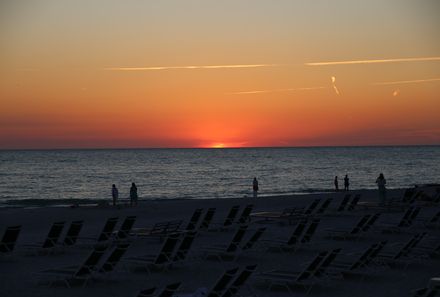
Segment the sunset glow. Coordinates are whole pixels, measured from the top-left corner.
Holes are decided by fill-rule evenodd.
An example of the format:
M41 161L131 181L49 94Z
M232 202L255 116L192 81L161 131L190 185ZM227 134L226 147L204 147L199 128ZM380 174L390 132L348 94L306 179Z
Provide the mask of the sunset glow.
M378 0L366 1L341 0L336 6L323 1L277 1L261 0L225 1L178 0L156 1L69 1L43 0L22 5L17 1L1 2L0 9L4 13L0 19L0 61L0 149L17 148L83 148L200 147L204 148L355 145L440 144L440 40L438 36L440 4L435 1Z

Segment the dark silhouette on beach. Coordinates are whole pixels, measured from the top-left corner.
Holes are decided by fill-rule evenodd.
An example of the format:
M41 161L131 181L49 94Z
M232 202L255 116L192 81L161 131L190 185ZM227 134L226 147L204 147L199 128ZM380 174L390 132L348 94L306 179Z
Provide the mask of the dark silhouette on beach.
M119 192L115 184L113 184L112 187L112 192L113 206L116 206L119 195Z
M256 177L254 177L253 182L253 197L256 198L257 198L258 193L259 189L259 185L258 181Z
M137 188L134 182L133 182L131 187L130 190L130 206L137 206L138 197Z
M349 180L348 175L345 175L344 180L344 191L349 191Z
M335 187L335 191L339 191L338 178L338 176L335 176L334 183Z
M382 172L379 176L376 180L376 184L378 185L379 199L379 201L380 205L384 205L386 202L386 189L385 184L386 186L386 180Z

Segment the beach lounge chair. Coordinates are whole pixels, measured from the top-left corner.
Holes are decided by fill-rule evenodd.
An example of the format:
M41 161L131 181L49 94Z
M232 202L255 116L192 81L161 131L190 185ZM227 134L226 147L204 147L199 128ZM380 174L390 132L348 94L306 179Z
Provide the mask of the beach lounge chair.
M240 248L240 244L243 238L248 227L247 225L241 225L232 238L229 244L219 244L206 247L202 249L202 256L206 259L211 257L215 257L217 259L221 261L225 258L235 258Z
M374 225L381 215L381 213L376 213L370 217L366 223L362 228L362 232L366 232L370 230Z
M295 286L300 286L304 289L310 291L309 285L310 287L310 280L319 269L320 265L328 254L327 250L316 255L313 259L304 269L300 271L280 270L273 270L261 273L256 275L254 279L258 281L262 281L266 284L268 289L271 290L276 286L283 287L292 292L292 288Z
M57 222L53 223L48 233L44 242L35 244L29 244L25 245L26 248L31 249L38 254L39 252L43 253L50 252L56 248L59 239L63 230L65 223L66 222Z
M237 222L239 224L245 224L249 222L250 220L250 215L251 213L253 208L253 204L248 204L244 209L241 215L238 219Z
M185 230L188 231L195 230L197 227L197 225L201 217L203 210L202 208L199 208L195 210Z
M95 270L100 260L104 254L107 248L106 246L97 246L81 265L79 267L75 266L70 266L57 269L51 269L45 270L40 272L39 275L44 276L50 276L55 278L50 280L48 284L50 286L56 282L62 281L67 287L71 287L73 283L80 281L84 287L90 278L92 274Z
M317 210L315 214L317 215L321 215L325 213L326 209L327 210L333 199L331 198L329 198L325 200L322 204Z
M125 240L129 239L130 234L133 226L136 220L136 216L127 216L124 220L119 230L116 234L115 239L117 241Z
M142 290L135 296L138 297L152 297L156 296L153 294L155 293L157 288L156 287L152 287L152 288Z
M180 287L181 284L182 283L178 282L166 286L161 293L158 294L157 297L171 297L175 294L176 290Z
M330 229L326 229L329 238L336 239L352 239L356 237L361 233L363 228L369 220L371 216L372 215L366 215L362 216L358 222L351 229L347 230Z
M197 236L197 232L195 231L189 231L185 233L183 238L180 242L179 246L178 246L176 251L172 257L172 263L177 263L186 260L195 238Z
M130 244L128 243L121 243L116 246L102 265L98 270L99 273L107 274L114 271L115 267L119 263L121 259L128 249Z
M440 296L440 290L439 290L435 288L430 288L426 287L424 288L418 289L414 291L414 293L413 297L433 297Z
M230 285L221 296L222 297L232 297L236 295L256 269L257 265L248 265L250 266L246 266L244 270L240 273Z
M209 226L211 223L213 219L214 215L216 211L216 208L208 208L208 209L199 227L199 230L203 230L204 231L208 230Z
M180 237L180 233L175 233L169 235L165 240L161 248L158 253L154 254L148 254L140 256L130 257L126 259L126 261L138 267L144 268L147 272L151 272L151 268L164 268L171 263L173 255Z
M161 239L171 234L182 232L183 231L179 230L181 225L182 225L182 220L171 220L173 221L169 221L156 223L150 228L137 228L132 230L133 234L140 237L144 237L157 238Z
M311 216L320 203L321 199L315 199L305 208L296 209L292 215L292 217L294 217L297 219L304 218L302 217L307 217Z
M422 223L424 227L428 228L432 228L434 229L440 227L440 209L438 212L434 214L431 218L420 218L416 221L418 221Z
M230 269L224 272L221 277L217 280L213 287L207 292L209 293L205 295L208 297L221 297L224 292L229 284L238 272L239 268L238 267L236 268Z
M83 222L82 220L80 221L73 221L67 231L66 235L62 244L64 245L62 246L70 246L74 245L77 241L79 234L83 226Z
M225 219L222 223L220 229L221 230L227 229L228 228L232 226L235 219L239 211L240 207L241 206L232 206Z
M286 208L282 210L284 211L278 212L267 211L261 212L251 213L250 216L252 218L263 219L258 222L270 222L276 220L280 221L282 223L287 220L290 224L295 221L297 221L297 218L293 215L297 212L297 208L295 208L289 207L291 208Z
M261 236L262 236L266 229L265 227L261 227L263 228L258 228L256 232L252 235L248 241L242 245L241 250L244 251L252 249L253 247L257 242Z
M351 194L346 194L342 200L340 204L337 209L337 212L340 212L345 210L345 208L347 205L351 197Z
M356 194L349 204L348 203L347 210L349 211L353 211L358 203L361 197L361 195L360 194Z
M19 235L21 230L21 226L19 225L17 226L13 226L7 227L0 243L0 255L6 255L12 253L16 244Z
M315 233L320 222L320 219L318 218L314 219L313 219L306 230L301 240L301 243L306 243L310 242L311 239Z
M302 219L297 225L291 236L286 240L279 240L275 239L269 240L264 240L263 242L265 243L268 250L275 249L281 251L287 250L288 251L292 251L296 250L297 246L300 241L300 239L307 225L307 219Z
M413 222L420 210L420 207L417 208L413 207L409 207L403 215L400 220L397 224L383 224L376 226L381 229L382 233L387 233L400 232L405 228L410 226ZM415 212L414 214L412 213Z
M335 260L342 249L341 248L337 248L328 253L319 266L319 267L316 271L313 276L317 278L324 276L326 274L327 270L332 264Z
M100 234L96 240L97 240L97 243L102 243L106 242L111 238L115 227L118 221L118 217L108 218Z

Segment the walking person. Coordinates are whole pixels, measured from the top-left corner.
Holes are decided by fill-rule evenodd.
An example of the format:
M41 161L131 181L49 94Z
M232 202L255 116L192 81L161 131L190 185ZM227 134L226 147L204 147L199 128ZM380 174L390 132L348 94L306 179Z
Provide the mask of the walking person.
M338 176L335 176L334 183L336 193L338 190L339 192L338 180Z
M134 182L133 182L131 187L130 190L130 206L137 206L138 197L137 188Z
M379 176L376 180L376 183L378 187L379 197L379 202L381 206L385 205L386 201L386 189L385 184L386 186L386 180L382 172Z
M259 189L259 185L258 181L256 177L254 177L253 182L253 197L256 198L257 198L257 196Z
M347 173L344 178L344 191L349 191L349 179Z
M119 195L119 192L115 184L113 184L112 187L112 194L113 202L113 206L116 206Z

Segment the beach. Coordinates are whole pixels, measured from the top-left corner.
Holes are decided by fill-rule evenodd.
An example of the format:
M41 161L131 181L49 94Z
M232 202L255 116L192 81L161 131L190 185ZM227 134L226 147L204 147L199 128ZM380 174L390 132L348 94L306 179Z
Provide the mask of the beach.
M341 253L336 257L351 260L355 258L354 254L362 251L373 243L388 240L384 252L396 252L399 242L404 243L416 233L427 232L430 240L439 241L440 229L425 229L424 225L418 223L393 233L382 233L378 226L397 223L406 209L380 210L381 216L371 230L357 240L336 240L328 237L328 229L350 229L363 215L377 213L378 209L363 207L362 203L377 203L378 195L376 190L349 191L353 198L357 194L361 194L361 200L353 210L339 213L335 212L346 192L249 198L143 201L136 207L121 206L117 207L81 207L4 208L0 210L0 232L4 232L7 226L21 225L22 229L13 252L8 256L2 257L0 269L1 296L136 296L140 290L155 287L161 288L174 282L182 282L175 296L190 294L201 288L211 288L226 269L237 267L241 269L249 265L257 264L256 270L240 291L240 295L273 296L293 296L291 291L281 288L269 290L254 276L275 269L299 271L320 252L341 248ZM307 206L317 198L321 202L332 197L331 205L321 214L312 217L321 219L319 225L311 240L294 252L277 252L267 251L262 242L277 238L288 239L298 222L263 218L251 215L244 239L248 239L258 228L266 228L255 248L235 259L216 260L202 257L204 248L211 245L228 243L239 226L235 224L225 231L198 231L187 260L177 265L149 273L133 269L127 259L144 254L156 254L161 247L165 238L159 239L146 236L129 236L129 247L112 273L103 276L98 273L94 274L84 288L77 286L68 289L56 281L49 287L46 281L52 281L53 277L40 272L50 269L57 269L67 266L79 266L94 248L83 243L82 238L97 238L108 217L119 217L116 231L126 216L137 216L131 234L139 230L145 230L160 222L182 220L181 229L185 228L195 209L203 208L202 217L210 207L216 209L212 224L222 222L232 206L239 205L241 211L249 204L253 204L252 213L279 212L286 208ZM367 277L341 279L318 280L311 291L311 296L413 296L412 290L426 286L431 278L439 275L439 261L433 257L423 261L417 261L404 268L382 268L363 272ZM66 221L65 231L70 221L84 221L77 243L48 254L35 255L26 245L43 241L53 222ZM440 208L420 201L420 218L430 217ZM403 197L404 189L388 190L388 197ZM305 295L306 291L300 289L293 291L297 296Z

